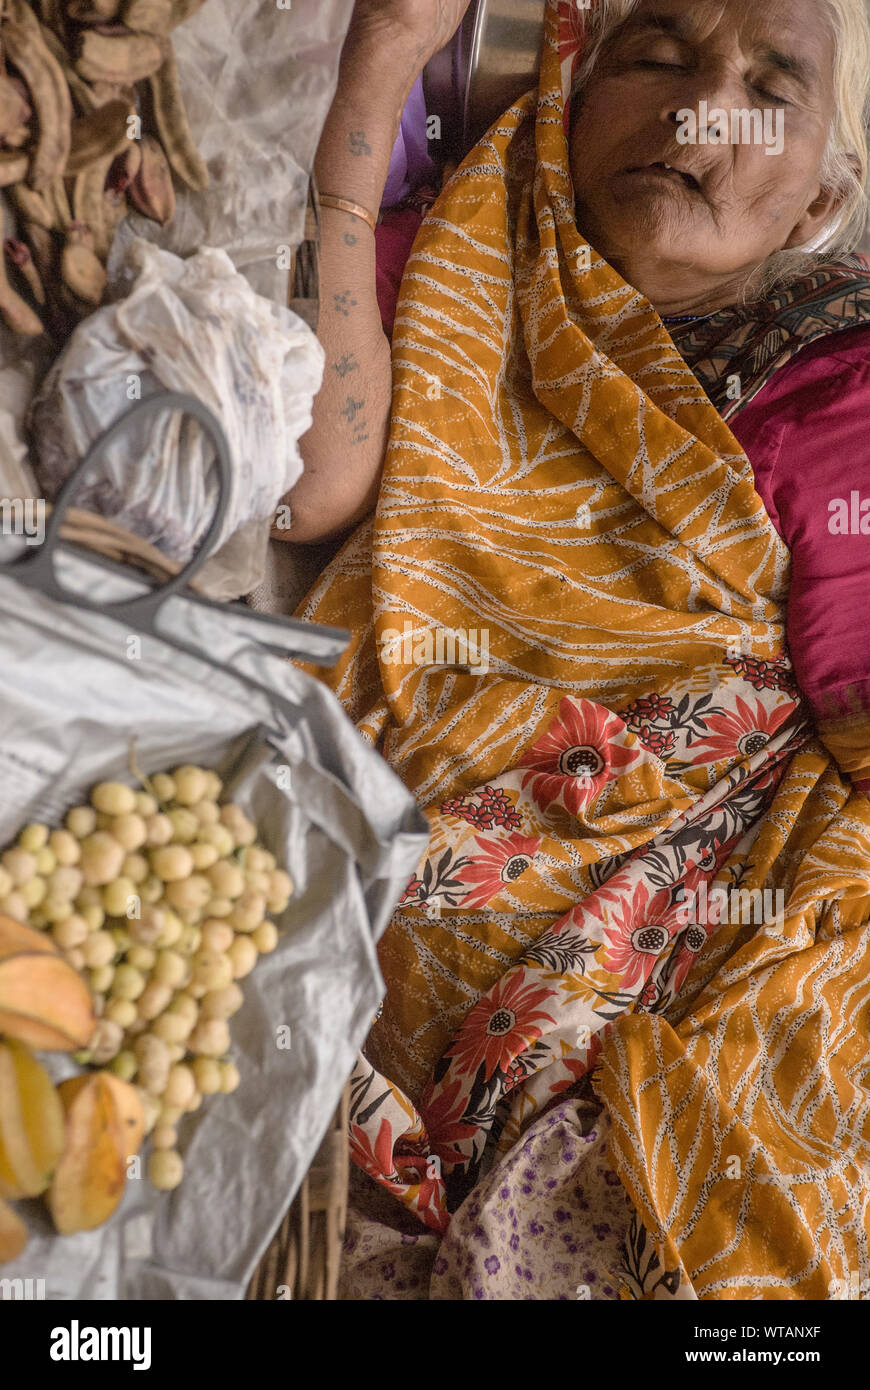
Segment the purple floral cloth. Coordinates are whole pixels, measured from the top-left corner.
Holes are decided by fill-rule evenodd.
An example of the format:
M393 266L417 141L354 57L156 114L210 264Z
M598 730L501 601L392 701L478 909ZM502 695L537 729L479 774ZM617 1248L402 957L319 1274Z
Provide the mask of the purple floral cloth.
M447 1235L441 1240L361 1174L354 1178L340 1296L346 1300L614 1300L619 1298L620 1274L633 1207L607 1157L608 1122L594 1102L571 1098L541 1116L502 1160L476 1185L454 1215Z
M338 1293L339 1301L372 1301L427 1300L432 1269L440 1244L440 1237L422 1226L419 1219L352 1163L350 1171L349 1207Z
M618 1300L619 1273L624 1257L624 1243L634 1209L607 1157L608 1123L592 1104L572 1098L541 1116L501 1162L471 1192L453 1218L434 1263L429 1298L434 1299L533 1301L546 1300Z

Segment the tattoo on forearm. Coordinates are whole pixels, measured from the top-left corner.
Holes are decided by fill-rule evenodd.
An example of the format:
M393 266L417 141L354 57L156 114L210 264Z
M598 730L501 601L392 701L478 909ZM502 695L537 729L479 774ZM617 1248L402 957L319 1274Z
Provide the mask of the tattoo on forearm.
M354 355L350 353L345 353L337 362L333 364L333 368L337 375L342 379L352 372L359 370L359 365L358 361Z
M358 240L357 236L349 231L344 234L344 241L346 245L353 246L357 244Z
M350 309L357 306L357 301L352 296L350 290L334 294L333 301L336 312L348 318Z
M352 444L357 445L367 441L369 437L367 423L365 416L366 404L365 400L358 400L349 394L346 399L344 408L338 413L348 421L352 431ZM356 370L358 365L353 358L354 364L352 370Z
M358 130L350 133L349 140L351 154L358 157L363 155L370 156L372 152L371 148L367 142L364 131Z

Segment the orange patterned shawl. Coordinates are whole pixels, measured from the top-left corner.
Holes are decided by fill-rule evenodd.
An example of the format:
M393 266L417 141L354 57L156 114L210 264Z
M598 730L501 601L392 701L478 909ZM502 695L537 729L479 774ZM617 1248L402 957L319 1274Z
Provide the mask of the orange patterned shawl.
M354 1080L353 1141L356 1160L438 1231L483 1170L514 1144L532 1118L590 1071L612 1127L612 1162L663 1259L700 1297L825 1297L829 1281L867 1267L870 1172L870 801L852 789L810 727L783 648L789 557L754 489L751 466L649 303L587 246L576 227L562 114L556 5L550 4L540 97L521 100L467 158L425 221L408 265L395 331L393 424L376 519L353 535L299 611L305 618L352 628L352 647L329 679L352 718L416 795L431 821L431 846L379 946L387 997ZM699 924L685 908L686 895L713 885L781 893L778 920L748 924L730 910ZM488 634L488 669L439 653L436 636Z

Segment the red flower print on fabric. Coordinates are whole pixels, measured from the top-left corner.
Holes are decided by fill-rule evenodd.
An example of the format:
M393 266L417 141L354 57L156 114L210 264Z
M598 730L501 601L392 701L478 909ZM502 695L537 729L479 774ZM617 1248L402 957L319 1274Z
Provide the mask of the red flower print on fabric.
M481 829L489 829L495 826L511 829L519 828L521 820L508 796L504 791L486 785L480 792L471 795L461 796L443 803L440 808L441 814L456 816Z
M418 900L425 895L425 886L422 880L414 875L409 882L400 900L400 906Z
M600 792L609 780L618 775L638 759L639 753L614 741L626 731L623 722L600 705L586 700L576 701L566 696L560 703L558 717L546 732L519 760L518 767L531 769L524 776L522 786L530 785L533 798L542 811L560 798L568 810L575 815Z
M652 966L669 942L670 935L666 927L659 923L648 923L634 929L629 933L618 927L604 932L605 944L604 962L607 969L620 975L622 988L629 991L645 980Z
M751 656L737 657L726 657L724 662L756 689L779 690L796 697L798 692L794 673L787 664L785 657L778 657L772 663Z
M662 720L668 720L675 712L675 707L672 699L654 693L649 695L639 698L623 710L619 711L620 716L628 726L637 730L647 724Z
M706 757L715 760L721 758L750 757L764 749L779 728L791 715L797 706L794 702L783 705L772 711L767 711L759 700L755 702L756 707L754 712L746 701L739 697L736 701L736 712L706 716L705 722L710 732L705 736L692 742L690 746L693 751L706 747Z
M461 901L464 907L476 907L485 905L502 890L516 881L529 868L541 842L541 838L527 838L515 833L502 840L489 840L481 836L475 836L475 842L484 852L478 856L473 856L461 875L463 884L476 884Z
M523 971L500 980L487 995L481 998L468 1015L457 1037L444 1056L454 1057L460 1070L475 1073L482 1064L487 1081L498 1069L505 1074L514 1058L542 1036L541 1023L555 1024L555 1019L540 1007L554 996L554 991L524 982Z
M570 1075L550 1084L549 1091L553 1094L558 1094L572 1088L594 1069L603 1046L601 1037L597 1034L593 1034L582 1058L565 1057L560 1059L560 1066L567 1071Z
M427 1158L421 1159L399 1156L396 1161L401 1180L413 1194L413 1208L432 1229L445 1230L449 1219L446 1208L446 1192L443 1178L440 1171L440 1164L436 1167L432 1166Z
M652 729L647 724L638 729L638 738L653 755L664 760L673 752L676 744L676 731L668 731L664 732Z
M466 1161L467 1155L458 1145L474 1136L476 1129L475 1125L464 1122L462 1118L467 1098L461 1081L458 1079L440 1089L428 1087L421 1101L421 1110L425 1115L427 1129L431 1137L430 1148L444 1163L457 1164Z
M606 890L600 895L602 901L589 909L606 924L602 936L604 950L602 963L608 971L620 976L620 989L630 991L646 981L656 961L685 920L685 909L682 903L672 903L670 891L664 888L650 898L646 885L639 883L630 898L618 901L605 913Z
M353 1122L350 1127L349 1145L352 1156L357 1164L372 1176L388 1183L395 1183L401 1180L394 1163L392 1127L386 1118L382 1118L374 1145L369 1135L363 1127Z

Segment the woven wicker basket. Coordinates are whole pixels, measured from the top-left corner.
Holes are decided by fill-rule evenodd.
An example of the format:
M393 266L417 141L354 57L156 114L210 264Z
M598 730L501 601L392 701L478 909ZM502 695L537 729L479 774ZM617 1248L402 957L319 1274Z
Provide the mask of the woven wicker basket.
M250 1284L247 1297L254 1300L332 1300L336 1298L347 1211L349 1164L347 1136L350 1093L347 1086L330 1128L296 1197L258 1267Z

